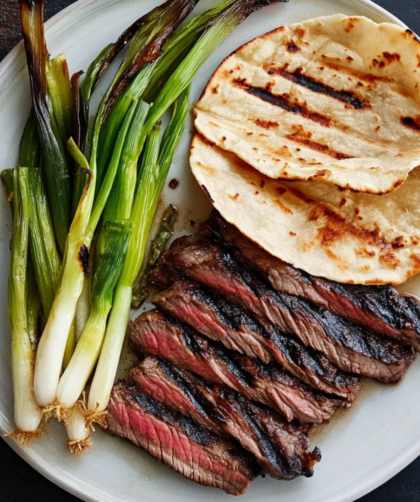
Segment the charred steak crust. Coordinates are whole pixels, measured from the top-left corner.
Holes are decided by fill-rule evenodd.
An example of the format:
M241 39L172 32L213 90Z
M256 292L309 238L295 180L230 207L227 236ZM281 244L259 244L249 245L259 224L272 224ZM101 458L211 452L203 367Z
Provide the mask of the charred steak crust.
M165 464L183 474L186 478L207 486L217 487L233 495L239 495L244 493L252 481L261 471L258 465L250 454L230 441L220 438L188 418L171 410L139 390L137 386L119 382L114 386L108 409L107 419L108 431L121 437L126 438Z
M320 459L319 449L315 449L312 453L306 451L308 446L307 427L302 427L287 423L273 412L262 406L255 405L239 394L208 384L199 378L174 366L160 358L148 358L131 371L131 375L141 388L159 401L222 435L227 434L236 438L244 448L253 453L266 473L277 479L290 480L302 475L308 477L313 476L313 464ZM214 409L211 419L208 411Z
M400 381L415 358L413 351L381 337L371 330L354 324L300 297L272 290L253 273L240 265L224 247L208 242L205 238L198 236L190 236L174 242L171 249L163 258L166 267L209 287L217 293L225 295L229 301L242 307L260 316L265 316L282 330L294 334L306 345L321 352L334 364L344 371L355 373L386 383L394 383Z
M386 383L392 383L399 382L415 359L415 354L413 349L382 337L371 330L350 322L317 305L295 296L273 291L264 285L255 281L251 277L251 282L260 298L270 309L276 323L293 332L304 344L324 353L329 360L343 370L362 375Z
M344 284L313 276L274 257L254 243L233 226L225 221L215 209L208 220L200 226L199 232L208 236L229 247L237 260L258 271L275 290L299 296L323 307L331 312L355 323L366 326L375 331L393 338L403 343L412 345L420 351L420 303L416 298L408 296L401 296L392 286L368 286Z
M214 340L223 342L226 347L259 359L266 363L274 360L287 370L313 388L329 393L333 393L347 399L347 405L354 400L361 385L357 377L344 374L338 370L320 353L310 348L306 348L291 335L283 332L267 320L251 314L239 307L228 303L225 299L198 285L187 281L177 281L170 288L159 294L152 300L157 307L175 317L181 321L186 322L202 334Z

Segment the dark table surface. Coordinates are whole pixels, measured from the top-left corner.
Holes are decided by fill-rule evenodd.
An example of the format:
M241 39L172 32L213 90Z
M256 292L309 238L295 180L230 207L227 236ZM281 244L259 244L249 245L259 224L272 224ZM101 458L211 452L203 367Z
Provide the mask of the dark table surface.
M0 502L51 502L75 502L79 499L65 492L47 480L21 459L4 441L0 441ZM420 502L420 457L396 476L378 489L362 498L357 502ZM0 0L0 62L9 51L21 40L18 10L18 0ZM415 32L420 34L420 0L376 0L376 3L393 13L409 26ZM76 0L45 0L45 18L47 19L74 2Z

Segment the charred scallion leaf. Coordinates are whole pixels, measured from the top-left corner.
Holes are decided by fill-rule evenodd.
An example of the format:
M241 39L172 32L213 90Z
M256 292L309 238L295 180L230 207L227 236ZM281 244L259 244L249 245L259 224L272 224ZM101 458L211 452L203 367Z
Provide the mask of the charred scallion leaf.
M74 109L72 91L67 62L64 54L60 54L46 63L46 73L49 95L52 102L52 110L61 138L63 146L73 136L74 130Z
M80 87L80 91L82 106L81 110L83 114L86 125L89 120L89 108L91 96L94 90L110 63L110 58L115 52L115 44L110 44L105 47L97 57L90 65L87 71L84 79Z
M154 20L156 16L160 13L161 9L158 7L138 19L128 28L123 32L115 43L112 43L105 47L90 65L86 73L86 77L80 88L82 98L84 105L85 118L87 122L89 117L88 109L90 98L93 92L114 59L121 51L142 28L149 23Z
M148 296L148 290L147 283L149 275L155 268L159 259L163 252L168 241L173 236L173 226L177 217L178 212L175 206L169 205L163 216L156 236L152 243L148 262L147 266L139 278L133 290L132 301L132 308L139 308L146 300Z
M109 108L115 101L120 94L124 91L141 69L150 63L157 60L161 54L162 47L172 33L182 22L195 6L198 0L170 0L153 10L148 16L153 16L153 20L145 25L142 30L137 31L130 43L126 56L115 77L112 93L108 96L105 111L105 115Z
M114 144L116 136L132 99L142 99L149 103L154 101L166 82L182 61L199 38L203 31L211 26L216 20L221 11L237 0L227 0L214 8L195 18L184 27L178 29L166 42L162 48L162 56L149 64L140 72L124 92L118 98L110 109L101 132L99 147L98 166L99 179L100 180L109 159L109 148Z
M47 52L44 35L43 20L43 0L20 0L21 21L30 79L33 107L43 158L43 168L45 172L45 179L48 189L48 196L53 217L54 227L57 243L61 252L64 252L66 239L70 224L71 184L69 167L65 154L60 145L61 139L56 136L47 101L47 93L48 89L46 76Z

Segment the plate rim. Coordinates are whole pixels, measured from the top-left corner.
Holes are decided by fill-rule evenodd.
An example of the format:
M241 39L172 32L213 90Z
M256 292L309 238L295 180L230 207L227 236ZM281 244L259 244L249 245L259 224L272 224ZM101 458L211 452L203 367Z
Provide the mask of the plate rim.
M123 499L117 498L70 475L67 471L51 468L42 456L36 455L32 449L23 447L15 440L4 436L8 431L0 422L0 434L3 439L25 462L50 481L62 489L86 502L124 502ZM384 469L366 481L362 486L358 486L351 492L335 498L328 498L323 502L353 502L376 489L391 479L416 459L420 454L420 441L397 458ZM56 14L45 23L45 31L47 32L58 22L70 14L96 3L102 0L78 0ZM397 17L371 0L350 0L354 3L370 9L389 19L389 22L396 24L404 28L410 28ZM9 68L21 52L23 45L23 40L12 49L0 63L0 80L6 75ZM86 487L90 491L83 491L82 487ZM76 479L78 483L74 483Z

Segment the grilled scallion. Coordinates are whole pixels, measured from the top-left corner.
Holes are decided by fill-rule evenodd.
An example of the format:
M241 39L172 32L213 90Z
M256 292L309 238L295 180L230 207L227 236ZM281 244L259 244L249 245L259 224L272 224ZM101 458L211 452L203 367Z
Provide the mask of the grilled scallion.
M140 171L131 217L133 225L133 230L125 263L115 293L114 303L110 316L103 346L89 395L87 423L100 419L102 413L107 407L121 352L127 326L131 304L133 285L142 265L148 237L165 180L175 152L183 132L189 108L189 88L187 88L176 103L171 121L164 134L161 145L159 145L159 127L152 130L147 142Z
M18 168L13 171L13 182L14 203L13 233L11 249L11 259L8 290L8 307L12 336L12 365L14 392L16 429L8 435L16 438L24 445L29 445L33 439L38 440L41 434L40 426L42 414L36 402L33 390L34 364L34 356L28 331L28 325L26 303L29 231L30 213L28 172L27 168Z

